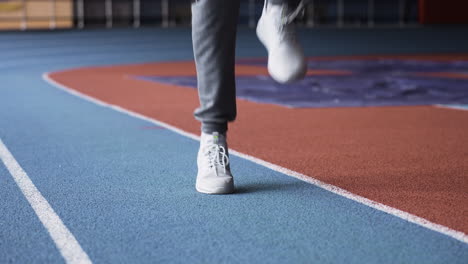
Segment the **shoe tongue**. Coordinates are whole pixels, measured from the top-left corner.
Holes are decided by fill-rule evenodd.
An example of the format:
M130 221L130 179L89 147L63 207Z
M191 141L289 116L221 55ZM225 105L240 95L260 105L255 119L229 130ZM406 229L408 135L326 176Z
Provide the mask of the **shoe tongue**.
M219 144L220 138L220 136L218 132L213 132L212 135L213 143L215 144Z
M211 134L207 134L203 133L201 139L201 141L209 144L219 144L224 145L226 140L225 137L225 135L218 132L212 132Z

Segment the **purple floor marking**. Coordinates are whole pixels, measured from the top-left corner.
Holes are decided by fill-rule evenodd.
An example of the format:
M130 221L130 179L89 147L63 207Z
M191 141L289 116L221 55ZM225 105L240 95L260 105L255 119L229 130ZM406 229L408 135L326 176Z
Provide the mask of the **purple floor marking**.
M309 62L308 69L333 70L345 70L350 71L354 74L341 76L331 75L323 75L307 76L304 80L292 84L282 85L275 82L268 76L236 76L238 97L259 103L270 103L290 107L334 107L367 106L416 105L451 104L468 104L468 79L461 79L417 76L416 74L441 72L454 73L468 73L468 61L458 61L444 62L390 59L374 59L372 60L335 60L313 61ZM153 76L139 76L135 78L162 83L195 88L197 85L196 76L179 76L175 77ZM264 62L249 62L243 64L266 66Z

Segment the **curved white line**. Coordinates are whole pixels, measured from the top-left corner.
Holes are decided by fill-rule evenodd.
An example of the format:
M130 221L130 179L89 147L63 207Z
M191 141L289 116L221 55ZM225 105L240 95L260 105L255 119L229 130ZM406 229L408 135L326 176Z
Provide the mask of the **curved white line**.
M326 183L309 176L302 174L257 158L234 150L230 149L230 153L273 170L312 184L331 192L386 213L390 214L412 223L422 226L426 228L443 234L468 244L468 235L464 233L439 224L434 223L426 219L363 197L352 193L339 187ZM123 108L119 106L113 105L89 96L65 86L57 82L49 77L49 73L43 73L44 80L59 89L76 96L104 107L107 107L130 116L141 119L165 128L189 138L199 141L199 136L182 130L166 123L153 119L132 111Z

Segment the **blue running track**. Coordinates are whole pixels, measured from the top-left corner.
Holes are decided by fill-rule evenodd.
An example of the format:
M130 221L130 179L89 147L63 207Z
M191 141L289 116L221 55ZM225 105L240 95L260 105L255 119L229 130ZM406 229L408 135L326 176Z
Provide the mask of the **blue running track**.
M198 149L198 142L165 129L142 129L150 123L88 102L57 89L41 79L44 72L84 66L192 59L192 53L189 29L142 29L135 30L40 32L0 34L0 137L40 191L76 238L94 263L468 263L468 244L347 199L314 186L237 157L231 158L238 190L236 195L213 196L198 194L194 188L196 169L195 156ZM461 34L462 29L344 30L338 34L333 28L302 32L308 55L333 55L387 53L468 52L468 39ZM0 263L63 263L64 259L6 168L0 162ZM265 53L251 30L241 29L238 53L240 57L262 57ZM369 51L368 41L375 41L374 49ZM448 37L456 44L446 44Z

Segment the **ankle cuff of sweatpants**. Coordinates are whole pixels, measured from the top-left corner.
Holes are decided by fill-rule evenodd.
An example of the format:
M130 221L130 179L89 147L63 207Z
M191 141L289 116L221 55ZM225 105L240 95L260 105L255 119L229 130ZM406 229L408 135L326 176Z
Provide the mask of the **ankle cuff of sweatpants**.
M202 127L201 128L202 132L209 134L211 134L214 132L223 133L223 134L227 132L228 126L227 122L225 123L204 123L206 122L202 123Z

